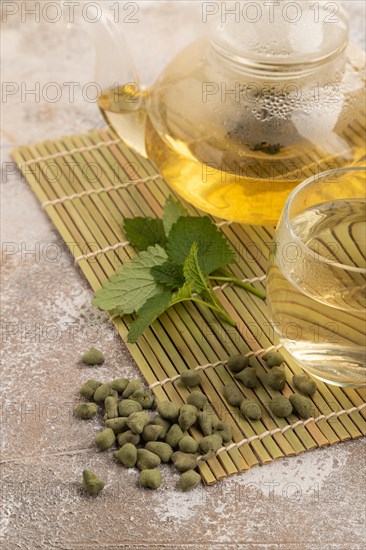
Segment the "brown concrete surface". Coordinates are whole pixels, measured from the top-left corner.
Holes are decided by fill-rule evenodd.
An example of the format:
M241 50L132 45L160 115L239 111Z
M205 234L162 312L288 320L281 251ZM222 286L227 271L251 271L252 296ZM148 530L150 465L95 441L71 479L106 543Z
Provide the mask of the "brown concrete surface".
M93 435L99 428L97 421L79 422L71 414L80 384L92 375L104 380L119 376L137 377L139 371L104 316L90 306L91 292L81 273L74 266L59 236L25 183L14 169L9 154L12 147L65 134L81 132L103 124L95 106L78 97L72 105L64 98L55 103L22 96L19 91L2 103L2 289L2 332L3 358L1 380L2 404L2 514L0 524L1 550L26 549L171 549L314 549L360 550L365 548L365 440L347 442L260 467L207 488L201 487L186 495L176 491L177 476L170 467L162 467L164 481L160 491L150 492L137 488L137 472L123 469L113 462L109 453L96 453L90 446ZM18 16L2 24L2 81L30 87L35 83L89 81L91 58L81 37L72 39L56 25L22 23ZM80 490L81 472L89 466L106 480L106 489L98 498L85 497ZM96 345L105 351L108 360L102 367L88 368L77 363L80 355L89 345ZM348 2L353 14L353 22L362 37L362 2Z

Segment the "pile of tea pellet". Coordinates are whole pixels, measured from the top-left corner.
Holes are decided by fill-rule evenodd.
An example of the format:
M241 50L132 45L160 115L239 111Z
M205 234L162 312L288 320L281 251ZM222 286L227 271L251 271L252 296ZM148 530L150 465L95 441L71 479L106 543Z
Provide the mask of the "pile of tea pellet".
M105 426L93 439L97 450L105 451L114 447L113 458L127 468L137 467L140 471L139 482L142 487L156 489L161 485L162 477L159 465L171 462L180 474L178 486L182 491L189 491L201 483L201 475L196 471L198 460L207 460L213 457L223 443L231 441L232 435L230 426L218 420L203 393L194 389L189 395L186 403L180 406L170 401L159 402L155 407L154 397L143 389L139 379L129 380L122 377L105 383L90 378L80 389L80 394L86 401L76 406L75 415L82 419L88 420L100 414ZM96 494L103 489L105 483L89 470L84 470L83 475L84 488L91 494ZM196 371L187 370L181 374L181 381L185 386L193 388L201 382L201 375ZM194 426L202 435L196 439L186 432Z
M272 399L268 404L270 411L276 416L282 418L288 417L294 411L302 418L306 419L311 417L313 413L313 403L307 396L313 396L317 389L315 382L304 375L294 375L292 379L293 385L302 394L294 393L288 398L281 394ZM245 399L238 386L233 382L224 386L223 393L225 398L231 406L239 407L242 414L250 420L260 420L262 416L261 406L255 401L250 399ZM241 355L236 355L229 358L227 364L228 368L233 374L235 379L239 381L246 388L254 389L260 384L255 367L251 365L251 361L248 357ZM263 356L263 360L270 369L261 380L265 385L276 391L281 391L285 388L286 380L285 372L283 367L284 359L282 355L278 352L273 351L267 353Z
M196 470L199 461L211 459L222 446L232 440L231 426L217 418L208 402L207 397L196 388L201 382L201 374L195 370L187 370L180 374L180 381L192 390L185 404L179 406L173 402L165 401L155 404L154 397L143 388L139 379L129 380L125 378L119 378L106 383L91 379L84 383L79 392L86 401L76 406L75 413L80 419L90 420L99 413L105 427L93 438L97 450L104 451L114 448L113 458L127 468L137 467L140 471L139 481L141 488L158 489L163 481L159 465L171 462L180 474L178 486L182 491L188 491L196 487L201 481L201 476ZM294 393L288 398L281 394L271 400L268 405L270 410L275 416L283 418L289 416L294 411L302 418L312 417L313 405L308 396L315 395L316 383L304 375L294 375L293 384L301 394ZM233 382L224 386L223 395L231 406L238 407L244 416L253 421L262 419L262 411L258 402L251 399L246 399L237 385ZM227 366L236 379L247 388L253 389L260 385L256 369L249 358L240 354L228 358ZM262 357L270 369L260 381L277 391L283 390L287 381L283 367L284 357L278 352L269 352ZM104 487L104 482L89 469L83 471L83 486L89 494L98 494ZM83 355L82 360L87 365L101 365L104 361L104 356L100 351L93 348ZM202 435L194 438L186 432L193 427Z

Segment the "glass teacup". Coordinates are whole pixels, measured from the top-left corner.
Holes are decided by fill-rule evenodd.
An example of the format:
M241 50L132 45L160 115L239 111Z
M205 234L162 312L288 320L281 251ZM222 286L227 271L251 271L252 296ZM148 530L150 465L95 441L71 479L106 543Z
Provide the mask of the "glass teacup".
M292 192L287 201L277 228L270 256L267 287L271 320L283 346L295 359L305 371L328 383L340 386L366 386L366 334L366 167L351 167L321 173L305 181Z

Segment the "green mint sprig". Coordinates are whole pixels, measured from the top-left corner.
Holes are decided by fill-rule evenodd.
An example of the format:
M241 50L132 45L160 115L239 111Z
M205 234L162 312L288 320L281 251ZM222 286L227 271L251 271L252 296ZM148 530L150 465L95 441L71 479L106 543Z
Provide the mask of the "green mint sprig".
M137 318L132 322L128 336L128 343L135 343L147 328L163 313L171 307L184 301L192 301L208 308L232 326L236 325L235 321L229 316L217 299L212 287L212 281L233 283L263 299L265 295L260 291L234 277L223 268L234 262L234 253L225 237L208 217L191 217L179 202L170 197L165 202L163 219L135 218L125 220L124 227L127 238L139 252L131 261L120 268L95 294L93 304L103 310L114 311L121 315L137 313Z

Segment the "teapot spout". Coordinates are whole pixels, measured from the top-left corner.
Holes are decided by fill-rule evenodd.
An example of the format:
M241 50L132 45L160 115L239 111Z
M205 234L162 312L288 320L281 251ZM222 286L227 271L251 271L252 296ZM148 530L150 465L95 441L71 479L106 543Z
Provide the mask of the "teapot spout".
M95 79L101 92L98 101L98 105L107 123L119 136L124 141L142 155L146 156L145 143L145 128L146 122L145 103L146 91L142 89L137 71L126 39L123 32L121 24L115 22L113 14L99 5L98 13L91 14L91 4L83 1L73 11L73 18L68 17L68 27L75 26L85 31L91 39L96 49ZM70 2L64 2L64 8Z

